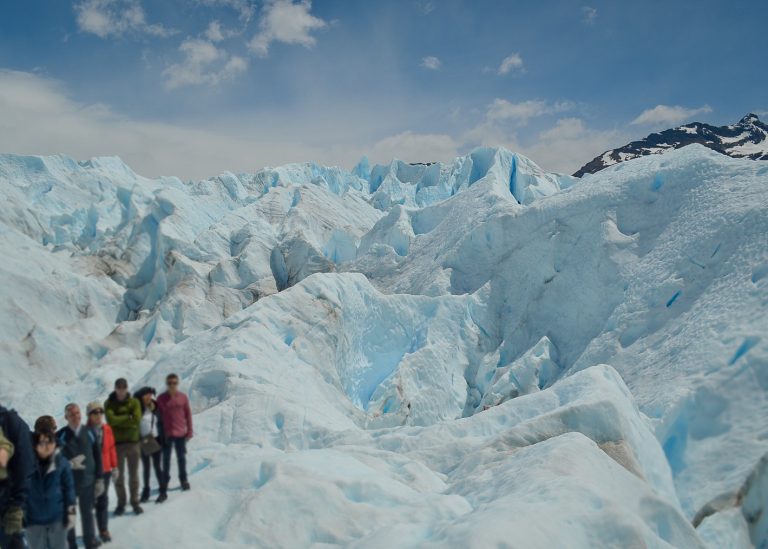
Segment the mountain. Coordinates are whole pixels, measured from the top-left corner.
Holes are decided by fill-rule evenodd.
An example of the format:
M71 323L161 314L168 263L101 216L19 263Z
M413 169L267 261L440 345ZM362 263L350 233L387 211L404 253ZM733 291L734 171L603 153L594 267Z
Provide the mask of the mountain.
M754 160L768 160L768 125L759 120L757 114L749 113L734 125L718 127L696 122L652 134L641 140L632 142L620 148L604 152L578 170L573 176L580 177L588 173L595 173L609 166L646 155L663 153L672 149L677 149L694 143L698 143L723 154L737 158L748 158Z
M371 167L365 159L352 171L306 163L191 181L142 178L116 157L77 161L64 156L0 156L0 404L16 408L30 423L45 413L61 419L64 404L104 399L118 376L132 385L161 387L168 372L178 373L191 399L196 427L188 456L192 492L172 491L168 503L109 524L121 547L150 547L170 532L183 547L487 547L513 544L522 547L765 547L767 540L768 433L768 257L768 168L694 145L667 154L646 156L582 180L544 172L526 157L502 149L482 148L448 163L413 165L398 161Z

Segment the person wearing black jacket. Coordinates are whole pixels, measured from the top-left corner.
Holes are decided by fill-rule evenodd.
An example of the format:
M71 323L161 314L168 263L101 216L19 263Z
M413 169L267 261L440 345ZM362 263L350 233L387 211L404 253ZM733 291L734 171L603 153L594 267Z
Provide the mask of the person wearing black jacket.
M81 424L81 412L78 404L70 403L65 407L65 417L68 424L57 433L57 439L64 457L69 460L72 469L81 518L83 537L87 549L98 548L102 544L95 536L94 509L95 499L101 495L105 489L102 477L102 453L95 434L90 427ZM70 549L77 548L74 527L68 531L68 538Z
M140 502L146 502L150 499L151 487L151 471L153 467L159 488L162 488L164 479L162 468L162 428L156 402L154 398L156 391L151 387L143 387L134 394L134 398L139 400L142 416L140 427L140 431L142 446L143 488ZM146 443L148 438L154 439L157 444L154 448L149 448L150 444Z
M0 546L4 549L19 549L27 547L26 537L23 529L24 511L30 490L31 476L34 472L35 462L31 441L31 433L28 426L18 415L15 411L9 410L0 405L0 426L4 435L14 447L13 454L7 464L7 478L0 483Z

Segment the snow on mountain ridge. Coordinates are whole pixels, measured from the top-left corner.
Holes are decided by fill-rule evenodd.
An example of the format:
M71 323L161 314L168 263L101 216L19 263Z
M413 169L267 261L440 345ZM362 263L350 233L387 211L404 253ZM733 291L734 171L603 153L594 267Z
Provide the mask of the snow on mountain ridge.
M750 112L735 124L719 127L697 122L651 134L645 138L628 144L622 147L604 152L578 170L573 176L580 177L590 173L595 173L611 165L650 154L659 154L695 143L700 144L726 155L737 158L749 158L753 160L768 160L768 126L762 122L756 114Z

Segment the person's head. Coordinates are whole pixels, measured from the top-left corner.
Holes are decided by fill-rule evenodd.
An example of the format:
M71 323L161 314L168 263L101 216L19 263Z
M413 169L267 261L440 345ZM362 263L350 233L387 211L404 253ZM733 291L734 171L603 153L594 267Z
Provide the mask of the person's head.
M146 407L150 406L154 398L156 393L154 388L148 387L142 393L142 404Z
M33 445L37 455L41 459L47 459L56 451L56 442L53 432L47 431L35 431L33 435Z
M81 411L79 405L75 403L69 403L65 408L65 418L71 428L75 429L81 425Z
M179 377L174 373L170 373L166 378L166 386L169 393L173 395L178 391L179 381Z
M104 411L103 407L101 403L97 401L93 401L87 405L88 424L93 427L99 427L102 425L104 416Z
M115 392L118 400L121 401L125 400L128 396L128 385L127 380L123 378L118 378L115 383Z
M56 421L54 417L49 415L39 416L34 425L34 431L41 431L56 432L58 428Z

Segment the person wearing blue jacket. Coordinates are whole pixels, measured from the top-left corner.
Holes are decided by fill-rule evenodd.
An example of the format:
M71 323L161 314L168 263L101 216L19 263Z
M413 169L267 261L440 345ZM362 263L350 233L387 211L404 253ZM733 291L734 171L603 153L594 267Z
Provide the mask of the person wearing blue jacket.
M0 546L4 549L22 549L28 546L23 525L25 508L30 486L30 478L34 465L34 458L31 446L30 430L26 423L19 417L17 413L0 405L0 426L6 439L14 446L13 455L7 462L6 478L0 482Z
M32 476L29 496L27 502L27 536L30 549L65 549L67 545L67 532L70 522L74 521L76 498L73 473L69 462L57 448L55 433L48 431L38 431L33 434L33 446L37 456L35 469Z

